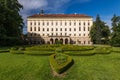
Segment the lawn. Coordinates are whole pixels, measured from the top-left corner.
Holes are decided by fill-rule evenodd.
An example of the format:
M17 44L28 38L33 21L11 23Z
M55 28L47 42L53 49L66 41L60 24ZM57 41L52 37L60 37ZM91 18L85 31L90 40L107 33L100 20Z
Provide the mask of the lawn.
M0 80L120 80L120 53L118 53L112 52L111 54L107 54L101 55L103 54L97 54L89 56L72 56L74 60L74 65L69 69L67 71L64 77L54 77L52 74L52 72L49 63L49 56L37 56L33 55L19 54L1 53L0 54Z

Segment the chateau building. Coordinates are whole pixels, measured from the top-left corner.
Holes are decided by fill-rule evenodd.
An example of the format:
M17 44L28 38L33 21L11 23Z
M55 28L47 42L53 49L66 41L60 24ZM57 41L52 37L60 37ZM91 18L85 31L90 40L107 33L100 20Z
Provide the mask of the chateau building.
M28 38L30 42L30 44L44 44L42 43L50 44L54 44L60 41L63 44L70 44L87 45L91 45L92 43L90 38L90 34L89 34L91 27L93 24L93 18L90 16L89 16L82 14L34 14L36 15L32 15L27 18L27 24Z

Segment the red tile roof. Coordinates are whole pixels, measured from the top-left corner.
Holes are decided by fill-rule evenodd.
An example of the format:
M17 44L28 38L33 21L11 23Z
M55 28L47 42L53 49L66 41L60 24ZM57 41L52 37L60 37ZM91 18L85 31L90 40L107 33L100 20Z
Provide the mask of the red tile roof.
M30 18L65 18L70 17L68 18L72 17L71 18L73 17L80 18L91 18L93 17L89 16L83 14L34 14L34 15L27 17Z

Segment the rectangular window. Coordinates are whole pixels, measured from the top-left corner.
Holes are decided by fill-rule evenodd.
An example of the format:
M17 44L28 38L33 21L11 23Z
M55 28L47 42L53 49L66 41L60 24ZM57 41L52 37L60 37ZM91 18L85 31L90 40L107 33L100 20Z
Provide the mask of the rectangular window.
M60 28L60 31L62 31L62 28Z
M71 31L71 28L69 28L69 31Z
M67 31L67 28L65 28L65 31Z
M44 27L44 23L43 21L43 25Z
M34 27L34 31L36 31L36 27Z
M71 22L69 24L71 27Z
M56 30L57 31L58 31L57 27Z
M49 28L47 28L47 31L49 31Z
M53 28L50 30L53 31Z
M89 21L88 23L88 27L90 25Z
M67 25L66 21L65 23L65 27Z
M88 31L90 31L90 27L88 27Z
M84 30L85 32L85 27L83 28Z
M68 33L65 33L65 37L67 34Z
M81 25L80 21L79 23L79 27Z
M71 36L71 34L68 35Z
M49 22L47 22L47 26L49 26Z
M40 31L40 27L38 27L38 31Z
M34 25L36 25L36 22L34 22Z
M32 22L29 24L32 25Z
M44 27L43 30L44 31L45 31Z
M62 32L60 35L62 36Z
M85 21L84 24L85 26Z
M74 28L74 31L76 31L76 28Z
M40 22L37 24L40 25Z
M78 35L81 36L81 34Z
M32 27L30 27L30 31L32 31Z
M79 27L79 31L81 31L81 27Z
M52 35L53 37L53 32Z

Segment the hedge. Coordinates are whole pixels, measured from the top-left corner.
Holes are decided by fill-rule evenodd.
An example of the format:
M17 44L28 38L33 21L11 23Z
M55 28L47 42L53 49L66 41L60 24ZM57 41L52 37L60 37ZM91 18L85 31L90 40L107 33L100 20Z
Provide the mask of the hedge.
M17 54L24 54L24 51L16 50L10 50L10 53Z
M34 51L32 50L37 51L54 51L55 49L56 48L46 47L48 48L43 47L39 47L36 46L32 47L28 47L24 50L30 51Z
M9 52L9 50L0 50L0 53Z
M95 49L95 53L98 54L108 54L112 52L112 47L96 47Z
M80 51L93 50L94 48L94 46L82 46L70 45L65 45L63 46L62 47L63 51Z
M25 48L23 47L13 47L10 49L10 53L17 54L24 54L24 52Z
M54 54L54 51L24 51L25 54L32 55L49 55Z
M86 51L67 51L63 53L66 54L76 56L87 56L94 55L95 54L95 50L90 50Z
M112 52L120 53L120 47L112 47Z
M54 70L58 73L60 74L67 70L73 63L73 60L70 56L66 55L67 56L67 60L64 64L60 65L58 65L55 59L56 54L54 54L50 56L50 64L53 69ZM65 55L64 53L63 55Z

